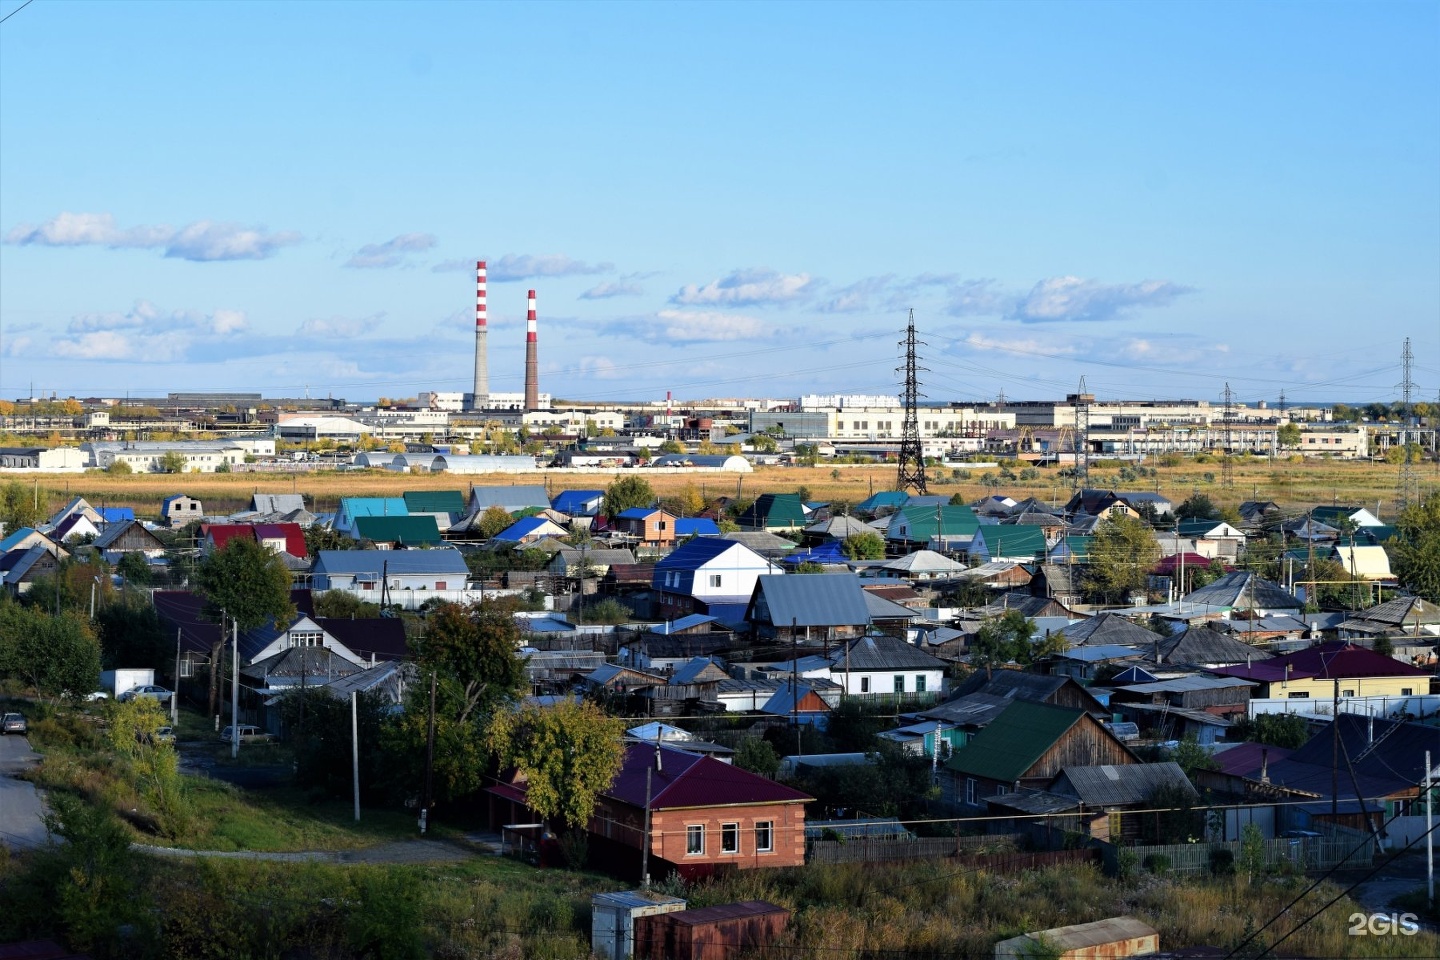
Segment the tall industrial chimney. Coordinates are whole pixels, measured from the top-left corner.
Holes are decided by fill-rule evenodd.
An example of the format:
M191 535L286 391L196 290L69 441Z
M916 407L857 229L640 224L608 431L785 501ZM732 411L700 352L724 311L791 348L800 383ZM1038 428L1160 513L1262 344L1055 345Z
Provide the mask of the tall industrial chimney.
M524 402L526 411L533 411L539 409L538 360L536 302L536 293L534 289L528 291L526 356L525 369L525 395Z
M487 268L485 260L477 261L476 273L475 346L473 395L473 408L479 410L488 407L487 307L486 302Z

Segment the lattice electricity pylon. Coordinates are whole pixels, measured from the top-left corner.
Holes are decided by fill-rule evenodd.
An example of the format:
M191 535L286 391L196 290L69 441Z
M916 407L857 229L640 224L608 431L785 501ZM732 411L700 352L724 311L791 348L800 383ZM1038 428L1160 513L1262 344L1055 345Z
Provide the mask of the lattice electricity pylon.
M927 495L927 489L924 456L918 426L919 372L926 369L917 365L916 347L923 342L917 341L914 320L914 310L910 309L906 337L901 343L905 348L905 365L896 371L904 374L903 396L904 412L897 478L897 490L913 489L918 495Z
M1222 486L1228 489L1234 486L1234 469L1232 456L1233 446L1233 425L1235 410L1231 388L1227 381L1224 391L1224 448L1222 452Z
M1402 356L1401 408L1399 412L1400 428L1397 440L1404 454L1400 467L1396 493L1396 512L1402 511L1413 503L1419 502L1419 479L1411 464L1409 445L1412 439L1413 396L1414 392L1413 373L1413 357L1410 337L1404 340ZM1414 440L1418 441L1422 435L1416 429L1413 433Z
M1088 475L1089 436L1090 430L1090 404L1094 399L1088 392L1084 376L1079 381L1078 390L1074 398L1074 414L1075 424L1072 484L1072 489L1080 489L1084 484Z

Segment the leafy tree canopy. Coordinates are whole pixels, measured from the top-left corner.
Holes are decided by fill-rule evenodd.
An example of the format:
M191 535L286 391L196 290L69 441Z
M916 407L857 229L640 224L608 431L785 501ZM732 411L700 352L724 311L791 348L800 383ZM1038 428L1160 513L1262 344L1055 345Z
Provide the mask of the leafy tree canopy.
M1402 585L1416 595L1440 604L1440 492L1432 492L1420 503L1412 505L1402 512L1396 522L1397 537L1390 544L1393 556L1394 570Z
M1100 599L1113 602L1126 600L1131 593L1144 591L1149 571L1158 563L1160 548L1149 528L1140 519L1121 515L1107 518L1098 525L1091 545L1088 581L1091 592Z
M1176 507L1175 514L1180 519L1219 520L1222 513L1207 494L1196 492Z
M280 557L251 538L236 537L203 559L196 570L195 582L205 600L205 616L218 621L222 610L244 630L254 629L273 618L278 622L288 623L296 613L290 598L291 575Z
M100 645L86 622L77 614L66 612L57 617L39 609L25 608L8 601L0 601L0 675L15 678L43 697L80 696L93 690L97 684L101 667Z
M885 555L885 541L878 533L868 532L862 532L847 537L842 546L842 551L847 558L854 560L864 560L883 559Z
M526 777L528 790L526 803L542 817L575 828L584 826L593 812L597 795L611 784L622 766L624 720L607 716L596 704L566 699L552 706L527 705L517 710L497 711L489 727L490 740L502 764L515 767Z
M606 490L602 508L604 515L612 518L625 510L640 507L649 507L655 500L655 494L648 481L642 477L632 475L617 478Z
M461 724L487 713L501 702L514 698L524 689L525 673L519 654L521 634L511 614L489 605L466 607L451 603L442 603L429 614L424 635L413 640L411 644L422 676L435 671L446 712Z
M37 485L22 485L19 481L13 480L0 489L0 522L4 523L6 532L11 533L22 527L32 527L46 519L48 506L47 491L40 491Z

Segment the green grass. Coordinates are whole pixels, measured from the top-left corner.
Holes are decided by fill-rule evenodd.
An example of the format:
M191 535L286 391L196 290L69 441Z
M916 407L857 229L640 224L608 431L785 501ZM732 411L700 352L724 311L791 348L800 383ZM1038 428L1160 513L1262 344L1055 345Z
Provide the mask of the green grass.
M362 809L360 823L353 821L353 805L338 801L310 802L302 791L287 788L249 792L214 779L190 778L187 793L193 809L195 825L191 834L174 843L188 849L269 851L336 850L356 849L418 836L415 818L405 811ZM429 835L444 837L455 835L438 824Z

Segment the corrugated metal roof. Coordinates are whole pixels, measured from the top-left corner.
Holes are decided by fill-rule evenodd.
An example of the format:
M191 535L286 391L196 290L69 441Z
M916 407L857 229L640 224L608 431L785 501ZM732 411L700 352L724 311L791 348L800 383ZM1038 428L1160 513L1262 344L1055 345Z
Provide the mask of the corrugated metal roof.
M442 575L457 574L462 577L468 576L468 568L462 555L454 549L380 551L372 550L319 551L313 571L318 574L337 575L350 575L372 573L378 576L384 569L394 574Z
M692 807L696 808L759 803L803 803L814 799L806 794L718 760L662 745L631 743L626 746L621 770L604 795L642 810L646 807L647 775L649 771L649 805L652 810Z
M867 625L870 621L864 594L857 575L847 574L763 575L757 579L755 598L750 606L752 615L763 595L770 622L777 626L794 625L800 627Z
M1167 788L1181 790L1191 796L1199 796L1183 771L1173 760L1158 763L1064 767L1049 787L1052 793L1075 796L1090 806L1122 806L1143 803L1156 789Z
M438 490L436 491L405 491L402 496L410 513L430 513L463 514L466 510L464 494L457 490Z
M946 765L948 769L1005 783L1016 781L1037 762L1042 755L1085 716L1081 711L1025 701L1015 701L970 740L965 746L957 748Z
M1188 605L1195 604L1242 609L1302 609L1303 605L1296 597L1275 583L1258 577L1246 571L1235 571L1183 597L1183 602Z
M1161 639L1159 634L1139 626L1128 619L1112 612L1108 612L1065 628L1066 641L1072 646L1117 645L1139 646L1148 649Z
M848 662L850 670L879 670L904 669L944 670L945 662L896 637L886 636L868 636L853 640L832 657L832 662L842 668Z
M379 516L361 517L356 520L356 529L360 539L367 539L377 543L403 543L408 545L441 543L441 537L434 516L424 515L420 516Z

